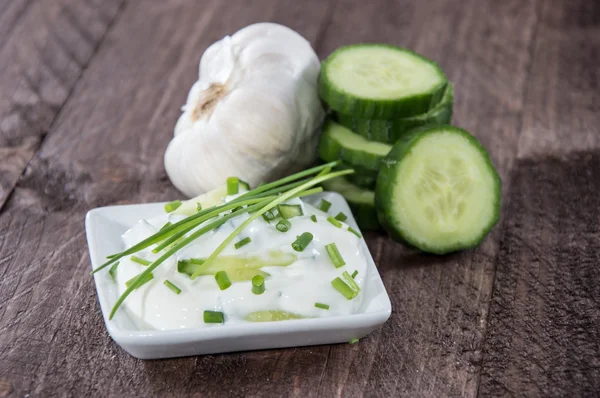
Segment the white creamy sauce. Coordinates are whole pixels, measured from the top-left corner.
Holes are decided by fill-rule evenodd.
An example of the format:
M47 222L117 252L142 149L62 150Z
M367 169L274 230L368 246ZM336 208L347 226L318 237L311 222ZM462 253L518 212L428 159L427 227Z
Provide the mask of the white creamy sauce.
M346 271L351 275L356 269L358 273L355 280L362 289L366 277L367 263L359 237L348 231L346 223L341 229L328 222L325 214L296 198L287 203L302 205L304 215L290 219L291 227L288 232L280 232L275 227L280 218L267 223L261 216L255 220L217 257L216 262L223 256L267 256L270 251L278 251L294 254L298 259L289 266L269 266L259 269L271 275L265 278L265 293L257 295L252 292L251 281L233 282L228 289L220 291L213 275L200 276L193 280L186 274L177 272L177 260L208 257L219 244L237 227L248 218L248 214L230 220L215 231L207 233L177 253L153 271L154 278L130 294L123 304L125 310L141 330L169 330L182 328L219 327L223 325L203 323L204 310L220 311L224 313L226 324L246 322L245 317L252 312L271 310L284 311L306 317L322 317L356 313L361 305L363 295L362 291L353 300L348 300L331 285L331 281ZM147 220L142 220L123 235L126 249L155 233L168 221L174 223L186 217L164 214ZM127 257L122 259L117 269L116 280L120 295L127 289L125 283L147 268L132 261ZM346 264L339 268L335 268L326 251L325 246L334 241ZM297 252L290 246L297 236L305 232L313 233L314 238L303 252ZM151 253L153 246L135 255L151 261L155 260L161 255ZM182 290L177 295L163 284L167 279ZM234 243L246 237L252 238L250 243L236 250ZM314 307L316 302L330 305L329 311ZM309 217L313 214L318 215L316 224Z

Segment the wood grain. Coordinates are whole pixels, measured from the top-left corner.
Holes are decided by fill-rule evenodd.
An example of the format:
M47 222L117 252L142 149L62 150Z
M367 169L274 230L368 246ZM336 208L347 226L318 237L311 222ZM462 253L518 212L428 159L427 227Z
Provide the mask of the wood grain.
M598 34L600 11L593 1L427 1L291 0L229 1L207 0L131 1L124 7L119 1L47 2L15 0L0 13L0 51L0 87L7 95L0 97L0 317L0 396L85 396L405 396L418 397L528 395L598 396L600 308L596 283L600 236L597 228L600 157L597 126ZM479 249L441 257L417 254L374 232L366 236L393 303L393 315L385 325L358 344L308 347L155 361L138 361L125 353L107 336L90 273L82 219L88 209L102 205L170 200L179 196L166 177L161 159L189 87L196 78L198 58L210 43L242 27L257 21L275 21L292 27L309 39L322 58L342 44L373 41L405 45L438 61L456 86L455 123L473 132L490 151L504 181L503 220Z
M597 193L600 188L600 103L597 99L600 70L598 66L600 43L600 7L585 1L546 3L540 21L527 93L523 127L518 149L519 159L511 178L510 203L498 261L479 391L482 396L516 395L531 396L597 396L600 389L600 290L598 286L600 255L600 204Z
M66 0L52 1L35 1L17 0L4 5L0 14L0 90L3 94L0 98L0 210L19 178L75 84L94 53L120 8L122 0L111 0L93 3Z

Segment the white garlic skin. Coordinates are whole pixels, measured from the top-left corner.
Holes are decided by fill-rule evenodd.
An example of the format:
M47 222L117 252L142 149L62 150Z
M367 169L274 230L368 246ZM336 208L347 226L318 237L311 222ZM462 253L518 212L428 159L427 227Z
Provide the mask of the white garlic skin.
M317 85L320 63L309 42L293 30L275 23L259 23L247 27L211 45L201 57L199 79L191 88L184 110L175 127L175 136L169 144L165 154L165 168L173 184L187 196L193 197L223 184L227 177L238 176L253 186L282 177L306 167L315 160L320 129L324 116L324 110L319 99Z

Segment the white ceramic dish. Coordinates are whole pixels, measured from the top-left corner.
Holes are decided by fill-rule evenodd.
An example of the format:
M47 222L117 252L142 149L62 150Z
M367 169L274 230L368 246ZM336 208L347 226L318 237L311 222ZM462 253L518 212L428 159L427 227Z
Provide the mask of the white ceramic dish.
M140 331L127 316L127 312L120 310L110 322L107 317L117 298L116 286L105 270L94 275L98 297L107 329L113 340L134 357L142 359L153 359L261 349L340 343L346 343L354 338L361 338L385 322L391 314L391 303L366 243L362 240L367 258L369 276L361 294L365 294L360 312L351 315L273 322L224 325L220 327L166 331ZM95 268L104 263L107 255L123 250L121 235L142 218L149 218L164 211L164 203L102 207L89 211L86 216L86 231L92 267ZM324 192L305 199L308 203L317 204L323 197L332 203L330 214L342 211L350 217L345 222L354 228L358 228L345 199L337 193Z

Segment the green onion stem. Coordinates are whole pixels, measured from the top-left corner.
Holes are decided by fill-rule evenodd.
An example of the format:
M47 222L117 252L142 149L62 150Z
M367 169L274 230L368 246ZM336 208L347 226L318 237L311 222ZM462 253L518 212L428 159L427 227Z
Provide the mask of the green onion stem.
M224 271L219 271L215 273L214 277L220 289L221 290L225 290L231 286L232 284L226 272Z
M226 182L227 186L227 194L230 195L234 195L238 194L239 190L239 178L237 177L229 177Z
M248 218L225 239L206 260L206 261L191 277L192 280L199 276L203 267L205 267L213 261L231 242L237 235L253 221L264 213L298 194L324 181L344 175L353 173L353 170L344 170L315 178L287 192L282 194L259 210ZM268 186L270 184L267 184L262 187Z
M181 289L168 280L164 280L164 285L176 294L178 294L178 296L181 292Z
M327 218L327 222L328 221L332 224L338 228L340 228L342 227L342 223L336 219L332 216L328 216Z
M351 227L348 227L348 231L352 233L358 237L359 239L362 238L362 235L356 230Z
M257 275L252 278L252 292L255 294L259 295L263 293L264 293L265 289L264 282L264 277L261 275Z
M338 268L345 265L346 264L337 247L335 243L332 243L325 245L325 247L330 259L335 267Z
M276 229L281 232L286 232L291 228L291 224L288 220L282 219L276 225Z
M135 256L131 256L130 259L131 261L137 263L141 265L147 266L151 264L152 262L148 260L144 259L134 255Z
M179 200L175 200L166 204L165 205L164 207L166 212L169 213L175 210L181 206L182 204L183 203Z
M234 244L235 249L238 249L246 245L251 242L251 238L250 237L246 237L235 243L235 246Z
M299 236L297 238L291 245L294 250L300 252L304 251L304 250L313 239L313 235L312 234L308 232L304 232Z
M329 305L317 302L316 302L314 306L317 308L323 309L325 310L329 310L330 306Z
M224 321L224 316L222 312L205 310L203 314L203 319L205 323L223 323Z

